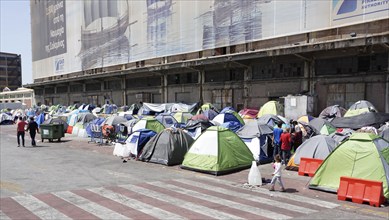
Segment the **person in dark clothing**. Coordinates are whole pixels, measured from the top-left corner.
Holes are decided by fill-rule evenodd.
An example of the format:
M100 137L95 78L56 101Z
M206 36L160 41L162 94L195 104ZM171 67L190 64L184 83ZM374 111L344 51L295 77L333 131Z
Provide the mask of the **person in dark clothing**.
M39 131L38 124L35 122L33 117L31 117L30 120L29 124L28 122L28 126L26 130L27 131L29 131L31 139L32 146L36 146L35 138L37 131L39 134Z

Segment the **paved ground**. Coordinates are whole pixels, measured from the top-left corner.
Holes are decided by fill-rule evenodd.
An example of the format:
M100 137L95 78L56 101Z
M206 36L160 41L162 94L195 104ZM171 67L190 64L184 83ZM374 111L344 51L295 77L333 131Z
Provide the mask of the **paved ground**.
M283 178L287 189L287 193L267 191L273 169L270 164L260 165L259 168L265 184L259 188L247 185L249 169L235 173L221 176L215 176L184 170L176 166L171 167L131 160L126 163L112 155L113 146L88 143L89 138L81 138L67 134L61 143L41 143L38 135L38 148L32 148L28 143L26 148L16 148L14 126L0 126L1 169L0 190L0 219L168 219L328 219L389 219L389 210L387 206L378 208L346 201L338 201L336 194L307 189L310 177L296 175L298 172L283 170Z

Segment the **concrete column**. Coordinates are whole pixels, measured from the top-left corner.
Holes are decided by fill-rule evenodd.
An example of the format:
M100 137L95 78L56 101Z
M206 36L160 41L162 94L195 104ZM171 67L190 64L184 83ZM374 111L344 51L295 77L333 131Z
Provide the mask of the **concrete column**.
M85 80L82 84L83 90L82 89L83 97L81 101L80 99L81 103L80 104L84 103L88 103L87 102L86 96L87 98L86 93L86 84Z
M45 104L46 106L46 88L47 87L43 86L43 99L41 104Z
M316 73L314 72L316 72L315 67L315 60L311 60L313 61L310 61L309 78L309 87L308 87L310 94L314 95L315 91L315 77Z
M126 94L126 79L124 75L121 79L122 95L122 102L124 106L127 105Z
M301 90L304 91L310 91L310 77L311 73L310 75L311 69L311 62L307 60L304 60L304 79L302 83L302 87Z
M100 96L102 99L102 101L99 101L101 102L96 104L100 104L102 107L105 103L105 97L104 84L104 80L101 80L100 83L101 93L100 91Z
M67 87L67 106L70 106L70 84L68 84Z
M246 68L244 71L243 89L243 100L244 108L247 108L249 99L250 99L249 94L249 83L252 78L252 68Z
M205 79L205 71L203 70L199 71L198 70L198 74L199 90L199 101L202 106L203 103L203 87Z
M385 104L385 112L388 113L389 113L389 74L387 74L386 81L386 88L385 101L386 99ZM389 72L389 64L388 67L387 71ZM389 55L388 57L388 64L389 62Z
M162 82L162 99L164 103L168 103L168 85L167 74L162 74L161 78Z

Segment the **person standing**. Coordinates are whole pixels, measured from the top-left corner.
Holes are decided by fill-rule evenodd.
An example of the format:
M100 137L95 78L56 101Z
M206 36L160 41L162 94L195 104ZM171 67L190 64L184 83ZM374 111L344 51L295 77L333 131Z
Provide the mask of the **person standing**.
M274 191L275 183L276 181L280 184L281 188L281 192L285 192L285 190L281 177L281 158L279 154L278 153L275 157L275 163L273 164L273 168L276 170L272 173L271 188L268 190L273 191Z
M17 139L18 147L20 147L20 137L22 140L22 146L25 147L25 138L24 140L25 134L25 126L28 124L21 118L23 117L19 117L19 121L17 123Z
M281 135L280 140L281 144L282 158L282 162L285 166L288 162L290 157L291 143L291 135L289 132L289 128L285 128L287 129L284 129L282 134Z
M274 127L273 132L273 148L274 146L273 152L273 156L274 156L280 153L280 137L283 131L281 128L282 126L282 122L278 122L276 127Z
M294 132L292 132L292 147L294 152L296 152L297 148L302 144L302 132L300 127L297 122L298 121L294 121Z
M30 117L30 121L26 130L27 131L29 131L31 139L32 146L36 146L35 137L37 132L38 134L39 132L38 124L35 122L33 117Z

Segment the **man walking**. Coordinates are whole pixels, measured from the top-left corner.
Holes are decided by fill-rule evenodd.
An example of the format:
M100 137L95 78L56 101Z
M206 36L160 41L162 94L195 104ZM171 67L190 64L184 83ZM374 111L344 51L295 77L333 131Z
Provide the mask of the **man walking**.
M32 146L36 146L35 138L36 134L36 132L40 133L39 132L38 124L35 122L33 117L30 117L30 121L26 130L27 131L29 131L31 139Z
M273 156L280 154L281 149L280 148L280 137L283 132L282 128L281 130L282 124L282 122L279 122L275 128L273 130L273 146L274 148L273 152Z
M22 140L22 146L25 147L25 138L24 140L25 134L25 127L27 124L22 118L20 115L19 120L17 123L17 139L18 147L20 147L20 137Z

